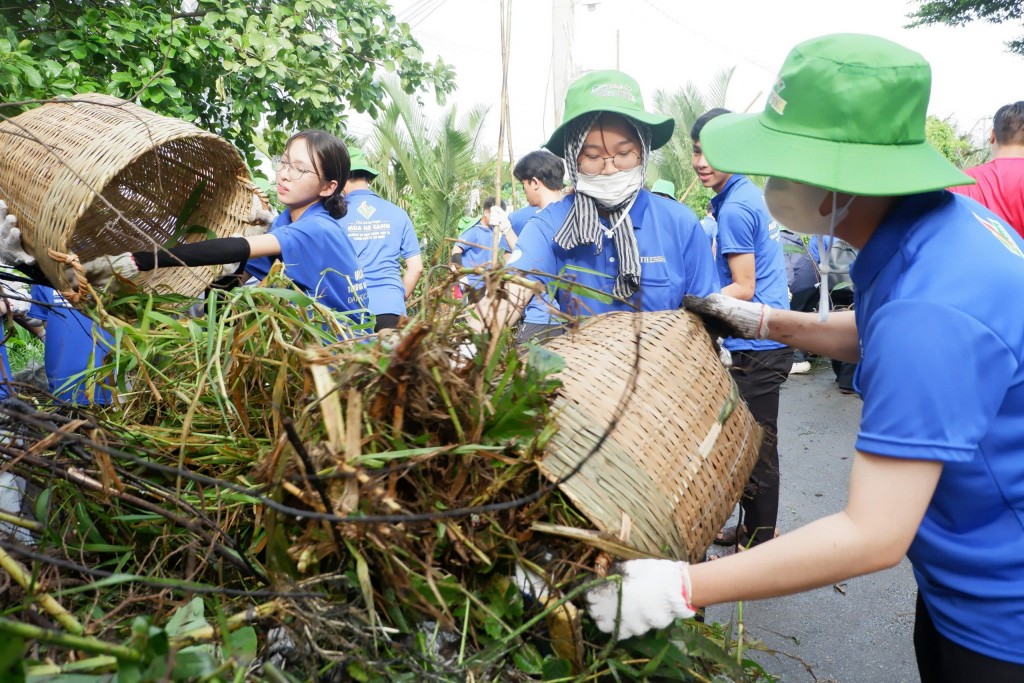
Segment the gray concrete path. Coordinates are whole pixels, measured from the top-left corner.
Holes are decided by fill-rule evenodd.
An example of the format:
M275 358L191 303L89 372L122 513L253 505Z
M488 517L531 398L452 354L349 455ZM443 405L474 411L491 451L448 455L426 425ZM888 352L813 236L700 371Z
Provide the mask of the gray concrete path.
M755 653L754 657L770 673L787 682L848 683L916 683L918 679L912 641L916 588L910 565L905 559L899 566L884 572L847 581L839 587L826 587L791 597L743 603L743 621L748 634L779 654ZM811 374L790 377L782 388L780 416L780 453L782 476L779 527L782 533L844 508L849 472L861 408L861 399L838 392L831 369L820 363ZM737 605L718 605L707 610L707 621L725 623L736 619Z

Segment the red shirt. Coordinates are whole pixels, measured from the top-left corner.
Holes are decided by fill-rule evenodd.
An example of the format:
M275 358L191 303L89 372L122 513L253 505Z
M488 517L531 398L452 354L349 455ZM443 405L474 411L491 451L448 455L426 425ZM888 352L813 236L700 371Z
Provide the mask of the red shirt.
M1008 157L995 159L987 163L965 170L966 174L976 179L977 184L953 187L948 189L976 200L1007 221L1020 235L1024 238L1024 158L1015 158Z

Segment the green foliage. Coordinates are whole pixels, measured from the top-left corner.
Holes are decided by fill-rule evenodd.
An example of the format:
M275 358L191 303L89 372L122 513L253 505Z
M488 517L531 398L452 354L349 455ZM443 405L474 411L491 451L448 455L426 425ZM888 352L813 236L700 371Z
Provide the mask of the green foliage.
M16 373L24 369L31 364L42 364L44 352L42 341L20 326L15 324L12 335L6 342L9 362L12 373ZM6 333L6 324L3 329Z
M735 68L730 68L718 72L704 92L691 82L674 93L658 90L653 97L656 111L674 118L676 123L675 133L667 144L653 153L654 168L658 178L667 179L674 183L678 191L685 193L678 198L696 213L698 217L703 217L713 192L700 184L691 166L692 144L689 133L693 124L702 114L711 109L724 106L726 93Z
M428 122L416 101L404 93L393 78L382 81L387 95L373 135L362 143L368 158L383 174L374 182L374 189L383 197L407 209L423 243L422 251L425 264L447 263L450 246L444 238L458 236L457 222L466 212L471 190L478 189L484 193L486 171L493 159L480 157L481 139L487 108L477 106L461 117L455 107L449 108L437 123Z
M1003 0L917 0L921 7L907 16L912 20L908 27L915 27L923 25L942 24L953 26L963 26L977 20L998 24L1008 21L1020 21L1024 14L1024 2ZM1011 52L1024 56L1024 37L1007 42L1007 46Z
M44 99L84 92L102 92L137 101L151 110L191 121L232 141L254 166L256 143L262 139L272 149L279 149L288 134L303 128L321 128L337 133L345 129L346 107L376 115L385 90L375 76L379 69L398 73L398 87L408 94L432 86L440 102L454 87L452 70L442 62L427 64L407 24L398 22L385 0L200 0L197 12L187 14L172 13L177 3L164 0L45 0L38 2L14 2L18 9L5 8L0 17L0 98L6 101Z
M967 134L957 131L954 126L947 121L939 119L933 116L928 116L926 123L926 140L949 161L960 168L967 168L986 161L989 153L988 147L977 147Z

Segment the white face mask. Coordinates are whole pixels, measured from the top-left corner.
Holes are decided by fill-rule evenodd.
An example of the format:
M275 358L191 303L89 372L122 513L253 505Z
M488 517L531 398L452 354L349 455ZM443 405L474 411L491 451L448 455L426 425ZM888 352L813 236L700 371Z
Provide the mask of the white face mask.
M821 264L820 271L821 281L819 285L819 321L826 322L830 307L830 293L827 286L829 270L828 266L829 256L824 247L823 235L830 236L829 250L835 242L834 234L836 226L846 218L854 198L852 195L843 207L837 207L837 194L827 189L772 177L765 183L764 196L769 212L779 223L793 230L817 236ZM820 213L820 207L830 193L832 194L832 211L823 217Z
M764 198L769 212L776 221L791 230L807 234L831 235L837 225L843 221L848 214L853 197L842 207L836 209L835 196L832 203L835 210L823 216L818 210L831 191L827 189L783 179L770 177L764 187Z
M591 175L579 174L575 187L577 192L592 197L600 207L613 207L619 205L642 187L643 181L643 169L641 165L633 169L622 171L609 175Z

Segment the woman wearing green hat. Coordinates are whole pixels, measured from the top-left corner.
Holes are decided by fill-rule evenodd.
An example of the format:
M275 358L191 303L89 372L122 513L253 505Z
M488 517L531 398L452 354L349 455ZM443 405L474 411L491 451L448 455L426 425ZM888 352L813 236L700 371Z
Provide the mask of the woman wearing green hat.
M554 275L572 281L578 286L560 289L556 295L560 311L572 316L589 315L615 310L662 310L678 308L685 294L705 295L718 290L718 280L702 229L695 215L684 205L654 195L644 188L644 176L652 151L668 142L675 126L671 118L645 112L637 81L618 71L599 71L587 75L573 83L567 94L564 119L545 146L564 159L574 192L537 213L523 228L516 248L505 262L548 287ZM498 311L511 322L518 318L532 292L524 287L513 287L512 296L519 301L514 312ZM491 310L486 299L481 308L481 318L487 320Z
M802 232L834 235L861 249L853 270L857 310L818 317L716 295L686 301L688 307L724 325L736 337L770 339L859 364L854 383L865 400L845 509L745 552L702 566L654 559L623 563L620 610L617 586L610 582L588 596L589 610L601 629L628 637L694 614L694 606L790 594L896 565L906 554L912 562L919 589L914 642L923 683L979 680L1004 683L1024 681L1024 397L1024 315L1006 310L1004 293L1024 291L1024 242L996 216L976 202L942 189L970 181L926 143L924 133L931 69L921 56L884 39L859 35L833 35L801 43L788 57L762 114L719 116L702 131L710 163L719 170L770 176L764 198L777 221Z

